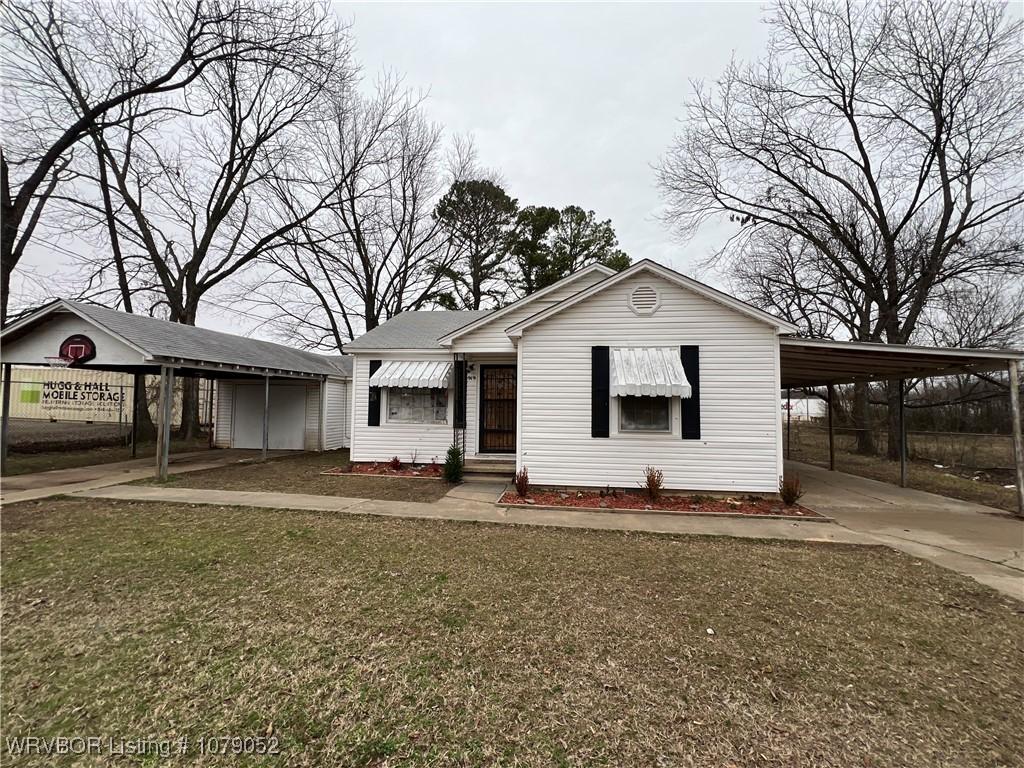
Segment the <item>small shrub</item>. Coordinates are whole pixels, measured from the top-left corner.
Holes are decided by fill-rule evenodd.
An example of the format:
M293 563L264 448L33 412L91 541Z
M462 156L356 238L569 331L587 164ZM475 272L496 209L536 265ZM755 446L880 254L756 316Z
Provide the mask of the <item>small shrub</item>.
M410 454L410 466L417 466L418 451L414 450Z
M792 476L784 479L780 482L779 493L785 506L792 506L804 495L804 491L801 486L799 475L795 474Z
M396 455L391 458L388 463L389 468L396 471L400 470L402 467L402 463L399 457Z
M516 491L519 497L524 498L528 496L530 487L530 484L527 467L523 467L514 474L514 483Z
M646 466L644 469L644 482L641 487L644 489L650 501L654 502L658 501L661 496L664 480L664 476L663 471L652 466Z
M464 462L463 451L459 445L453 443L449 448L447 452L443 470L443 474L446 481L450 483L458 483L462 480L464 468Z

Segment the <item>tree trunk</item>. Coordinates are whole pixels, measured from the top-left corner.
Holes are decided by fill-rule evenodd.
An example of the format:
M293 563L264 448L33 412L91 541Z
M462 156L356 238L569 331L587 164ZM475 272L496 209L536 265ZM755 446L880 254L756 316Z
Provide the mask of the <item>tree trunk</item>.
M199 414L199 379L191 376L181 376L181 422L178 433L179 438L185 440L195 439L201 435L202 431Z
M142 378L143 385L139 394L139 412L133 417L137 419L136 426L137 441L142 442L156 441L156 428L149 409L149 400L147 388L145 384L145 377Z
M869 385L865 382L861 382L854 385L852 416L853 425L856 431L856 453L863 455L875 455L877 449L872 428L869 397Z

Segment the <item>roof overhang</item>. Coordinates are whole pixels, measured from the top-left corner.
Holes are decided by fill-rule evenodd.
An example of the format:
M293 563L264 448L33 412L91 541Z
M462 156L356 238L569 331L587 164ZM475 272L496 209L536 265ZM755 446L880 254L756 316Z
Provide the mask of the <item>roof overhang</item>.
M989 372L1006 369L1010 362L1024 360L1024 351L1009 349L995 350L928 347L875 343L782 337L780 341L781 383L784 388L811 387L827 385Z
M288 378L322 380L326 377L351 379L340 370L337 374L295 370L270 366L257 366L237 364L231 362L196 358L167 357L156 355L95 318L90 317L77 309L74 304L63 299L57 299L20 318L6 327L0 334L0 342L4 346L29 334L53 316L62 313L73 315L86 324L92 326L134 350L139 356L138 363L96 365L84 364L75 368L120 371L136 373L145 372L159 373L161 368L166 366L203 377L215 378L219 375L238 377L254 377ZM4 357L3 362L18 365L38 365L41 361L10 359Z

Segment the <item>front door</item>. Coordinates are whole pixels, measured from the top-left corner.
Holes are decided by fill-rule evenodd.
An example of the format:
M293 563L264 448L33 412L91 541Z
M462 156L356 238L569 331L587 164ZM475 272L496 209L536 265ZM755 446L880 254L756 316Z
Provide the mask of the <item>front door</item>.
M515 365L482 365L481 370L480 453L516 453L516 399L517 373Z

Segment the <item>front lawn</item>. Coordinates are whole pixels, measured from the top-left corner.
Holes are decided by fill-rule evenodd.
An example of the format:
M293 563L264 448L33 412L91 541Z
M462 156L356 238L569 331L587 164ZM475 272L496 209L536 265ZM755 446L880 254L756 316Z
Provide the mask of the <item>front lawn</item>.
M1024 618L1014 603L958 575L885 549L504 526L235 508L62 499L6 507L2 524L3 726L5 739L23 736L179 737L272 735L280 739L279 764L314 766L483 765L692 766L989 766L1018 764L1024 748L1020 682L1024 677ZM194 753L146 765L251 765L232 756L199 757ZM40 755L21 764L50 765L54 760Z
M337 450L326 452L297 454L267 461L233 465L195 472L172 475L163 483L153 478L137 482L141 484L178 487L308 494L401 501L434 502L446 494L450 487L441 480L435 481L413 478L342 475L323 475L325 471L347 466L349 462L349 450Z

